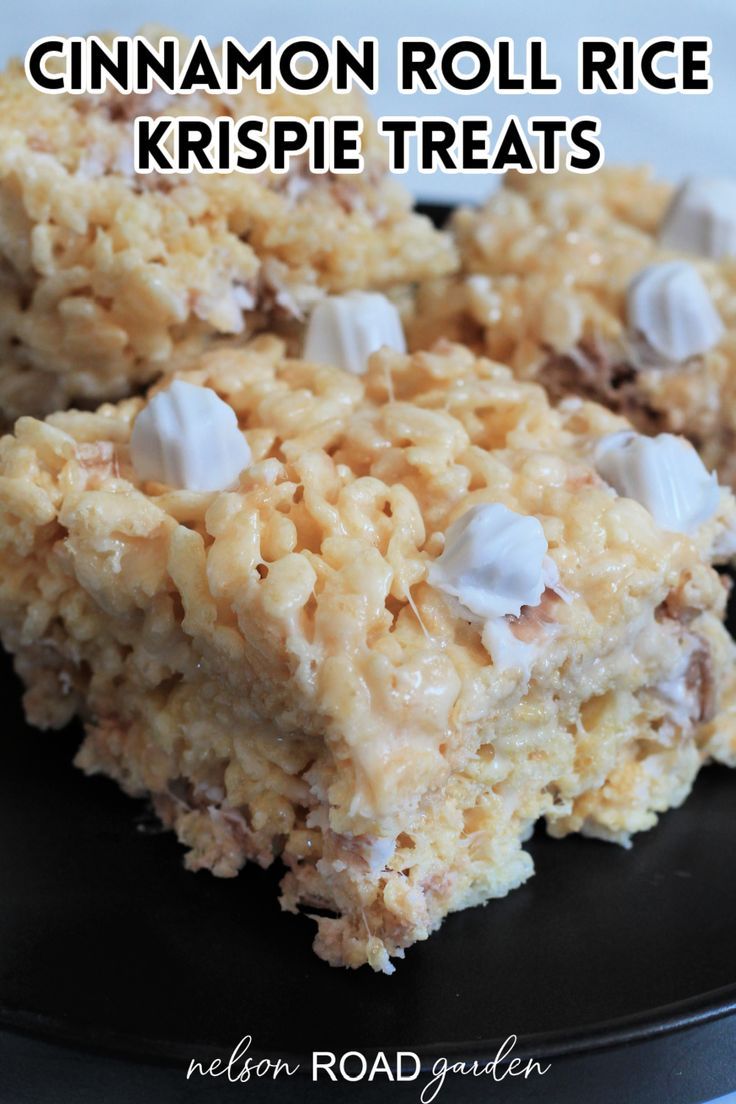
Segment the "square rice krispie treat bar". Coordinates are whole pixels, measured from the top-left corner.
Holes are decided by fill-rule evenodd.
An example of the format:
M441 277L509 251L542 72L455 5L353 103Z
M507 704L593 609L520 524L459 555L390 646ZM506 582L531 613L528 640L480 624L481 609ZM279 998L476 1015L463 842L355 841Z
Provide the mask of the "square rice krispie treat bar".
M690 437L710 469L717 469L723 481L736 487L736 181L691 178L678 189L655 180L643 169L608 168L587 177L573 174L514 176L478 210L461 209L452 221L465 275L456 280L430 282L421 291L411 336L414 347L427 347L435 337L451 335L512 366L518 377L540 380L555 395L571 393L593 398L626 415L642 432L668 431Z
M596 403L568 400L555 410L540 386L515 380L508 369L449 343L411 358L385 349L374 355L364 376L285 356L281 340L262 335L245 348L211 351L196 369L164 382L147 398L36 420L25 416L0 443L0 633L25 683L28 721L55 729L80 714L87 732L76 761L86 771L107 773L132 795L147 796L188 849L187 866L232 877L246 861L286 863L282 907L319 906L316 952L330 963L392 971L391 958L438 927L446 914L505 894L533 873L524 844L539 817L557 837L575 830L628 845L632 833L654 826L660 812L683 801L704 761L736 761L733 713L734 645L722 625L727 589L709 563L732 550L736 510L731 492L717 486L690 445L674 437L645 438Z
M454 247L423 217L413 212L411 197L386 174L385 149L358 95L259 93L246 81L241 95L123 95L113 88L101 95L44 94L31 88L18 61L0 76L0 420L7 425L22 413L42 414L77 404L88 406L127 395L186 360L214 336L246 334L301 318L321 295L352 289L384 289L450 271L454 266ZM365 121L363 140L365 171L359 175L310 175L303 158L289 174L135 174L133 170L133 119L140 115L253 116L361 115ZM149 41L156 41L161 32L148 31Z

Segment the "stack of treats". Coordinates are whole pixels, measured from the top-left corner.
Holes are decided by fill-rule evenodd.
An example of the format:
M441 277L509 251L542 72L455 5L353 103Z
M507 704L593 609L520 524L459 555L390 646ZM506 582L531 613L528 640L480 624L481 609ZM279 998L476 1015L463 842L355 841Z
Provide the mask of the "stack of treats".
M75 762L149 801L186 848L186 867L235 877L246 862L283 863L282 908L317 910L316 953L332 964L391 972L407 946L430 935L448 913L507 894L534 872L525 843L540 819L554 837L577 832L622 844L686 798L701 767L710 760L736 765L736 664L724 622L728 579L714 569L736 553L736 183L694 178L675 189L636 169L510 180L479 210L459 210L443 234L412 209L412 200L387 176L383 145L366 114L363 176L312 176L301 164L284 176L135 176L130 120L141 113L345 115L346 97L289 95L189 98L45 95L31 89L17 63L0 78L0 417L8 431L0 441L0 637L24 683L28 723L55 730L80 717L86 731Z

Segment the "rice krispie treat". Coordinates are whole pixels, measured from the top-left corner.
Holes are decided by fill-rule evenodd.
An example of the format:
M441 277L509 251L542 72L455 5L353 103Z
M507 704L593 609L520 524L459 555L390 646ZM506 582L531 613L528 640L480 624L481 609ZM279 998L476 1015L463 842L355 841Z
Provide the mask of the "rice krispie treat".
M188 848L187 866L233 877L246 861L284 861L283 908L320 907L315 951L330 963L392 971L391 959L437 928L446 914L505 894L533 873L524 842L540 817L555 836L577 831L628 845L632 833L654 826L660 812L683 801L704 761L736 761L733 715L734 646L722 624L727 590L709 562L732 551L736 512L731 492L717 486L690 445L675 437L644 438L597 404L569 399L555 410L539 386L515 380L508 369L448 343L411 357L385 350L374 355L363 376L285 356L281 341L264 335L245 348L210 352L195 369L160 384L148 398L35 420L25 416L0 443L0 633L25 683L28 721L55 729L79 713L87 731L76 761L86 771L107 773L132 795L150 795L160 817Z
M425 218L413 212L410 196L386 174L385 149L358 95L257 93L247 81L241 95L124 95L112 89L102 95L48 95L34 90L16 61L0 77L0 419L7 425L23 413L41 414L79 404L90 406L127 395L186 360L216 335L243 335L301 318L322 294L352 289L383 289L450 271L454 266L454 247ZM365 120L363 143L366 170L358 176L311 175L303 161L289 174L135 174L133 170L133 119L140 115L252 116L361 115ZM147 32L153 42L160 32Z
M722 480L736 487L736 181L691 179L677 189L652 179L645 169L607 168L593 175L514 176L478 210L460 209L452 221L465 275L456 280L431 281L421 291L411 336L414 347L427 347L435 337L449 334L510 365L521 378L539 379L555 395L571 393L593 398L626 415L641 431L685 434L696 445L708 467L719 471Z

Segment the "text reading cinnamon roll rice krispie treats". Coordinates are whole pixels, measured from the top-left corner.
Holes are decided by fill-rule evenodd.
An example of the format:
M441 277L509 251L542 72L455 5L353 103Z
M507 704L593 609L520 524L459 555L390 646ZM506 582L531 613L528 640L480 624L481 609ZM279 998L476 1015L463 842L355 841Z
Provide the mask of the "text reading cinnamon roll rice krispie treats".
M596 399L625 414L644 432L668 431L688 435L710 468L717 468L723 480L736 487L736 181L693 178L677 189L653 180L645 170L614 168L589 176L526 176L513 178L479 210L461 209L452 221L465 275L457 280L432 282L422 290L411 338L415 347L427 347L436 336L451 334L510 365L519 377L539 379L555 394L573 393Z
M424 218L412 212L410 196L387 176L384 149L358 95L259 93L246 81L241 95L122 95L112 88L103 95L47 95L32 89L17 61L0 78L0 418L6 425L22 413L36 414L125 396L184 360L214 335L237 335L302 316L324 292L391 287L452 270L453 248ZM363 142L365 172L354 176L311 175L303 164L287 174L136 175L133 170L133 118L139 115L256 116L362 115L365 119Z
M0 443L0 632L26 683L26 715L37 726L59 727L79 713L87 725L78 765L114 777L130 795L150 795L161 818L188 848L187 866L232 877L249 858L265 866L280 856L288 869L282 884L282 907L320 906L315 951L330 963L392 971L391 958L438 927L446 913L504 895L533 873L524 842L539 817L556 837L576 830L623 843L685 797L706 759L736 760L732 704L734 647L722 624L726 591L709 562L732 543L736 512L731 492L717 486L689 444L667 435L652 440L630 432L625 421L595 404L571 400L554 410L540 387L515 380L509 370L451 344L411 357L383 350L359 377L326 365L285 358L281 341L263 335L245 349L212 351L195 370L163 382L149 397L38 420L26 417Z

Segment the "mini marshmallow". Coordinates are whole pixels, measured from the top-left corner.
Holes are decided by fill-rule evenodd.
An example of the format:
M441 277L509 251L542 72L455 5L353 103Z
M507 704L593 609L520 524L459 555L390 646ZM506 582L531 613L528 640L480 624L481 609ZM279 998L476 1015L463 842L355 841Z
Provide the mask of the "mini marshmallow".
M240 432L235 411L210 388L197 386L175 379L168 389L155 394L135 420L130 444L132 465L139 478L164 483L177 488L203 492L223 490L233 486L240 474L251 462L251 452L245 437Z
M396 842L394 837L369 836L363 839L362 854L369 866L372 875L377 878L383 870L385 870L396 849Z
M719 342L724 332L723 323L713 303L709 292L696 269L688 263L678 261L652 265L642 270L629 284L627 304L628 323L631 330L641 335L649 346L664 359L671 362L682 362L693 356L705 353Z
M540 601L548 578L547 543L540 521L533 517L519 515L502 504L495 503L473 506L447 529L444 552L429 566L428 579L429 583L455 598L470 612L484 619L519 615L522 606L537 606Z
M482 629L481 642L493 660L494 666L500 671L519 670L525 683L529 681L533 664L539 653L537 644L523 642L515 636L508 621L503 618L494 618L486 621Z
M406 352L406 343L398 309L382 294L355 291L339 296L328 297L317 303L310 316L305 337L303 356L306 361L331 364L357 375L365 373L369 356L385 345L401 353Z
M691 177L685 181L675 194L665 214L659 232L659 242L664 248L682 251L717 260L736 256L736 180L700 177Z
M716 474L709 474L694 448L683 438L664 433L652 438L627 431L623 431L602 437L595 450L595 465L599 475L621 495L635 500L645 507L664 530L691 534L714 514L718 506L720 495Z

